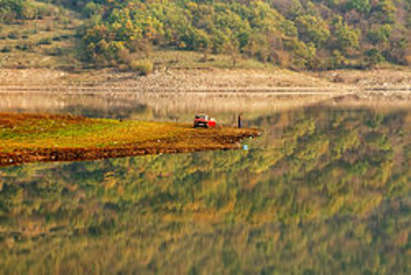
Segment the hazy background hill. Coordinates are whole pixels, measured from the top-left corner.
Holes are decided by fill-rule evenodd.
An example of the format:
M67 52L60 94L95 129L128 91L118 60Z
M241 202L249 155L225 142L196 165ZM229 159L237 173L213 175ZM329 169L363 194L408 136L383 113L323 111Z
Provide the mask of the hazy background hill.
M344 68L368 68L380 63L390 63L400 65L409 65L411 61L411 50L409 44L411 18L410 14L411 0L318 0L218 1L208 0L188 1L184 0L170 1L162 0L131 1L101 0L87 1L53 0L49 1L17 0L0 0L0 65L7 67L56 67L75 68L112 66L124 70L134 70L146 74L151 72L154 66L168 66L180 62L213 64L221 67L252 66L259 64L274 65L287 68L317 70ZM187 60L176 57L176 51L188 53ZM250 60L244 66L243 60Z

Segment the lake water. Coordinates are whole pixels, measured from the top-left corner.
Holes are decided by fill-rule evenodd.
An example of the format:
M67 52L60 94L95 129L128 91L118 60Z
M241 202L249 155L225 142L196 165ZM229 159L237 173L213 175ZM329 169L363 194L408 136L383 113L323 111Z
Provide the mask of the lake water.
M282 96L256 95L252 96L187 94L183 96L162 94L96 96L92 95L0 95L0 111L71 113L95 117L190 122L195 112L207 112L224 125L235 125L238 114L242 114L245 126L261 128L265 132L259 139L243 141L249 150L205 152L201 153L136 157L88 162L30 164L16 167L0 168L0 274L82 274L296 274L409 274L411 259L411 201L410 196L411 168L411 108L375 105L368 102L351 107L344 99L327 96Z

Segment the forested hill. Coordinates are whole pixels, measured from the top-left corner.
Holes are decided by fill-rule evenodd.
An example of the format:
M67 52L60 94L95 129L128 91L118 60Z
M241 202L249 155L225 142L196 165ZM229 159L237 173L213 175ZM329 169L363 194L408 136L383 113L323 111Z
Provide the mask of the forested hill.
M234 66L237 58L248 57L290 68L315 70L353 67L364 68L383 62L405 65L411 64L411 51L409 43L411 20L411 0L274 0L258 1L246 0L234 1L200 0L195 1L181 0L82 0L52 0L52 4L76 11L83 20L83 24L77 28L77 49L83 61L102 66L131 66L132 60L139 58L147 58L148 52L166 49L200 51L206 59L209 54L224 54L232 56ZM4 24L36 19L39 11L31 0L0 0L0 21Z

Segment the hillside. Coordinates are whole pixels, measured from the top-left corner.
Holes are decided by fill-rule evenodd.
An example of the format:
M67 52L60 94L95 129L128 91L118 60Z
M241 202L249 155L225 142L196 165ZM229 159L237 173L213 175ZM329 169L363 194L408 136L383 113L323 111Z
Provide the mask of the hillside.
M134 0L130 1L81 1L53 0L46 3L30 0L0 0L0 66L10 68L41 67L67 69L114 67L122 71L131 70L146 74L158 69L166 69L182 62L175 54L169 54L178 51L184 53L197 52L201 54L189 67L222 67L229 68L239 66L279 66L284 68L317 70L345 68L368 68L380 63L390 63L400 65L409 65L411 61L411 51L409 43L411 18L409 0L324 0L308 1L304 0L258 1L188 1L184 0L170 1L155 0L145 1Z

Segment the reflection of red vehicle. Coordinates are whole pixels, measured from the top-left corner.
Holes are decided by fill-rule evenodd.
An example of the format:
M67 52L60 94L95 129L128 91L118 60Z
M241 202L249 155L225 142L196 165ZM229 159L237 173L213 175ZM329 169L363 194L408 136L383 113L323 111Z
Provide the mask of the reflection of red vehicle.
M200 127L209 128L213 128L216 126L216 122L215 119L207 117L209 116L204 114L198 114L200 115L196 115L194 121L194 128Z

